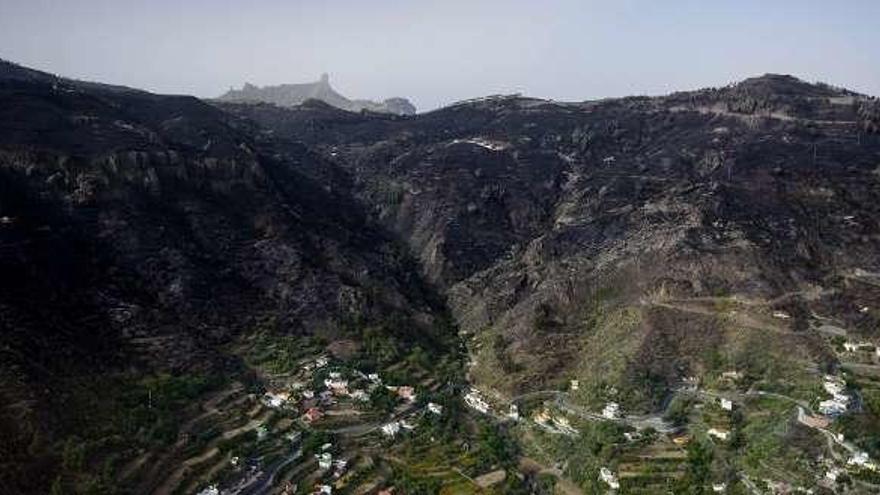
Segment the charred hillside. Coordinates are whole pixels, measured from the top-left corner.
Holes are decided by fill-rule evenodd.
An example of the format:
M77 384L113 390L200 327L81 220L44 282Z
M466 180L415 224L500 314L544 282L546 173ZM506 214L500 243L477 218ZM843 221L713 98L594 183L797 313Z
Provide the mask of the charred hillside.
M665 413L685 383L734 397L743 415L709 412L691 432L697 437L715 420L744 434L717 458L717 473L754 458L751 475L762 476L766 459L786 459L816 432L789 429L793 409L773 410L773 431L785 432L776 450L765 448L763 430L745 431L769 416L749 401L767 392L801 404L815 399L820 377L848 368L875 371L875 355L841 359L844 340L880 345L880 141L877 99L779 74L763 76L725 87L647 97L564 103L517 96L482 97L416 116L349 111L315 99L290 107L237 98L213 102L66 79L3 62L0 66L0 433L0 486L18 493L169 493L202 487L221 470L251 480L245 466L229 467L245 445L253 463L267 469L293 452L282 434L259 446L260 418L275 418L276 432L305 431L316 450L336 431L356 450L375 457L381 476L400 474L374 448L382 423L422 406L403 402L359 370L378 371L401 382L394 389L440 398L457 419L436 423L455 450L474 437L504 448L503 432L463 414L459 353L469 355L467 378L488 400L534 413L579 411L584 438L599 438L620 425L592 424L604 404L616 403L640 425L669 427ZM330 356L355 379L380 391L352 415L377 421L323 430L302 419L312 396L288 410L260 403L274 378L285 383L305 377L326 386L314 370L318 357ZM879 456L877 392L866 384L852 412L838 427L862 449ZM565 476L594 487L600 465L620 453L617 440L607 449L583 442L565 448ZM657 440L682 463L691 457L664 436ZM657 486L685 476L677 466ZM547 395L556 401L533 404L522 400ZM551 437L527 435L520 441L541 443ZM845 377L856 388L866 374ZM499 469L492 457L480 469ZM513 464L513 453L494 452ZM471 429L462 438L457 420Z
M317 104L284 111L262 107L223 107L258 122L278 135L297 136L354 176L358 196L372 207L372 217L400 235L421 262L422 273L445 290L462 329L473 337L474 379L509 394L550 386L565 378L579 377L596 401L609 385L625 392L631 405L650 408L676 380L722 365L709 359L717 348L731 366L758 347L775 352L796 348L807 360L834 367L815 334L809 333L809 316L835 308L868 339L878 339L877 313L855 310L877 302L878 294L864 277L878 272L877 190L880 143L876 130L876 99L837 88L806 83L789 76L767 75L730 86L653 98L641 97L574 103L501 96L469 101L407 119L345 115ZM715 311L693 307L713 303L748 304L766 314L783 309L797 315L781 334L744 330Z
M4 63L0 69L0 276L0 334L3 340L0 379L3 478L0 484L17 492L47 492L51 474L60 459L59 445L72 434L89 438L89 428L110 428L115 420L110 390L100 388L107 376L137 377L162 372L183 376L236 376L241 370L236 357L224 351L233 339L259 331L315 337L327 342L360 338L363 327L376 326L408 345L417 343L442 353L448 337L442 324L443 303L421 279L396 239L366 217L363 207L349 194L349 174L302 145L280 140L270 143L256 134L253 125L191 97L159 96L135 90L71 81Z

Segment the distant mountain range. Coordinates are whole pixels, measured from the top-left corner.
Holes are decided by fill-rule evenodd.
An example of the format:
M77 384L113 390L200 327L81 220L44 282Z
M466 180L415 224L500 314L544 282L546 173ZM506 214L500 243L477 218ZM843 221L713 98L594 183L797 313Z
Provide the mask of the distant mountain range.
M320 100L340 109L355 112L364 110L381 113L388 113L402 115L414 115L417 109L411 102L404 98L395 97L379 102L368 100L350 100L333 89L330 84L328 74L323 74L320 80L315 82L298 84L288 84L260 87L247 83L239 90L232 89L218 98L220 101L242 103L269 103L284 107L297 106L311 99Z

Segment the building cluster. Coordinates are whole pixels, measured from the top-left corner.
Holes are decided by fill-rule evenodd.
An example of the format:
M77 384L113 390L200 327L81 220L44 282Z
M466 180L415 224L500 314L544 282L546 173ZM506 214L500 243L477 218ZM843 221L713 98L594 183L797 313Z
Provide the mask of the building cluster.
M880 346L876 346L872 343L868 342L852 342L848 341L843 343L844 351L852 353L863 351L869 352L874 351L880 357Z
M602 416L607 419L620 419L620 405L615 402L610 402L605 405L602 412Z
M406 385L396 386L385 385L377 373L366 374L359 370L342 371L332 370L322 375L317 374L330 365L329 357L321 356L304 364L301 369L305 376L305 382L294 382L287 386L288 390L275 390L266 392L262 400L266 406L278 409L297 409L303 412L301 419L307 423L313 423L322 419L325 415L325 410L334 405L341 399L345 398L358 403L368 403L374 389L383 386L394 393L403 400L413 404L417 397L414 387ZM310 388L306 383L315 383L316 377L324 377L316 388Z
M381 427L381 432L386 436L390 438L394 438L402 431L412 431L416 429L417 424L403 419L390 422Z
M826 375L823 384L824 389L832 398L820 401L818 408L823 415L833 418L845 413L848 409L852 399L850 395L845 392L846 388L846 384L844 380L838 377Z
M465 404L469 407L483 414L488 414L490 410L490 407L487 401L483 398L481 393L477 389L471 388L464 397Z
M847 465L869 470L872 471L878 471L878 466L869 456L866 452L861 451L852 455L847 461Z

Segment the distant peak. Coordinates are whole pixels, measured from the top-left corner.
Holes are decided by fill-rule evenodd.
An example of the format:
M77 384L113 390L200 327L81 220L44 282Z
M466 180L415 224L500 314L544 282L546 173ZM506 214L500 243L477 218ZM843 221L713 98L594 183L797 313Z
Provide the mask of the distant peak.
M801 96L812 97L828 97L847 93L847 91L824 84L816 84L810 83L791 75L783 74L768 73L761 76L746 79L734 86L739 89L760 94L771 95Z

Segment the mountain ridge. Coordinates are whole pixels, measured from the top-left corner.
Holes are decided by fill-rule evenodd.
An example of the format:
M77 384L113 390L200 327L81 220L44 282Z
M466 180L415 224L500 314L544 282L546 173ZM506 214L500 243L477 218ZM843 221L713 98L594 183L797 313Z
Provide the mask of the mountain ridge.
M258 102L269 103L284 107L297 106L311 99L323 101L337 108L354 112L367 111L405 115L414 115L417 109L407 100L399 97L389 98L381 102L376 102L368 100L351 100L338 93L331 87L328 74L324 73L318 81L310 83L288 84L259 87L246 82L240 90L232 89L217 98L217 101L239 103L254 103Z

